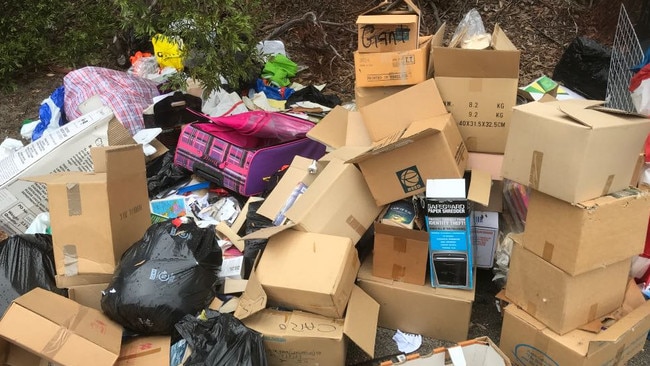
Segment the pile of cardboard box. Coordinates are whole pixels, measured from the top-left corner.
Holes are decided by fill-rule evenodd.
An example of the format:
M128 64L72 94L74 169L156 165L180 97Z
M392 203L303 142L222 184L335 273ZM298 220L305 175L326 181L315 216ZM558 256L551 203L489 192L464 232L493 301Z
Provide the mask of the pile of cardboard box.
M634 283L628 284L632 257L643 251L650 205L649 193L635 188L636 162L650 127L649 119L610 113L594 108L594 101L569 100L531 103L515 107L503 163L503 176L533 188L529 197L527 218L524 232L516 241L512 251L505 295L510 304L505 309L500 346L516 365L553 364L589 365L623 364L643 347L650 324L650 304L646 303Z

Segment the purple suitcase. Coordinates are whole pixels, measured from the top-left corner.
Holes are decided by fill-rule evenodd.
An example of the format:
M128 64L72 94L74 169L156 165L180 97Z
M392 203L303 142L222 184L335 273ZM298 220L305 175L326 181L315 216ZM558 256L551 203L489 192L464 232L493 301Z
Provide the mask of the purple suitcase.
M279 170L282 166L290 164L296 155L314 159L318 159L325 154L325 145L305 137L292 141L274 144L273 140L252 138L248 136L239 136L210 122L197 122L184 126L180 135L174 158L174 163L193 172L203 178L245 196L252 196L263 192L268 185L264 178L268 177Z

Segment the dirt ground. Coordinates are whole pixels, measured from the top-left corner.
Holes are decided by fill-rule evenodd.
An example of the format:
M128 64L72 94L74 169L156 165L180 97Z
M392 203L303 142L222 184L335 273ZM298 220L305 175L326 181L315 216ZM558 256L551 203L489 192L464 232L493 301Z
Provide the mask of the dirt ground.
M495 0L473 1L467 0L418 0L423 15L422 34L433 34L444 21L450 34L467 11L474 7L478 9L487 29L491 31L497 22L522 52L520 70L520 85L525 85L543 74L552 76L554 68L568 44L578 35L588 35L607 45L612 43L620 1L597 1L591 8L570 0ZM306 68L294 80L306 84L327 84L326 92L336 93L344 101L353 100L354 90L353 52L356 48L356 31L355 20L358 15L378 1L367 0L346 1L341 0L317 2L288 2L268 1L269 17L259 31L260 39L266 38L279 39L284 42L290 58ZM67 64L55 69L35 71L23 80L15 92L2 94L0 106L0 140L6 137L19 138L19 129L24 119L38 119L38 110L41 103L57 87L61 85ZM629 12L638 11L643 0L625 0ZM293 26L282 27L290 22Z

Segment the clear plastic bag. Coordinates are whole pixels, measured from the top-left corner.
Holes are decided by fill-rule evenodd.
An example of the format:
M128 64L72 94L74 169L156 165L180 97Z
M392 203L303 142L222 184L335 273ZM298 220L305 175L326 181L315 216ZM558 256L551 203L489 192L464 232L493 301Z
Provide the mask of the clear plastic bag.
M486 32L481 16L477 9L473 8L467 13L457 27L450 42L449 47L457 47L473 49L484 49L490 47L491 41L491 35Z

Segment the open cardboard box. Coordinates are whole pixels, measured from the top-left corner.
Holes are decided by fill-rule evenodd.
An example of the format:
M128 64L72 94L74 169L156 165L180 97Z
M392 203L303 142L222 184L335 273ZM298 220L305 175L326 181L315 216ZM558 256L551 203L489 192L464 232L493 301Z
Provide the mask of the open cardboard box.
M647 302L634 282L630 280L628 284L623 305L614 312L599 319L597 326L588 328L591 330L577 329L573 330L564 335L559 335L514 304L506 305L504 312L504 317L500 340L500 347L516 366L548 365L597 366L606 365L621 366L643 349L650 326L650 302Z
M418 355L405 362L398 362L393 364L402 364L410 366L503 366L510 366L511 362L506 356L493 342L489 337L479 337L474 339L460 342L455 346L445 348L443 347L434 349L431 353L424 355Z
M374 356L375 341L379 304L357 286L352 287L345 315L341 317L326 317L308 312L278 310L267 308L267 295L257 276L256 268L251 274L234 315L248 327L263 334L268 363L273 366L289 363L296 363L331 365L345 365L347 345L346 336L370 356Z
M376 205L372 195L359 169L352 164L345 163L330 153L317 161L299 156L295 157L277 185L256 212L272 220L286 218L296 230L351 238L355 244L370 226L382 208ZM255 234L260 235L287 228L281 226L261 230ZM304 193L297 194L296 190L299 185Z
M378 206L382 205L423 192L425 188L424 181L430 178L455 178L463 175L467 162L467 150L454 119L445 109L434 80L430 79L360 109L360 113L350 112L339 106L307 133L308 137L336 149L335 153L348 157L347 161L358 165ZM361 131L359 135L368 136L370 143L365 143L357 139L352 140L351 130Z
M650 131L650 119L627 115L604 112L596 109L602 102L587 100L567 100L542 103L532 102L514 108L509 134L504 155L503 172L504 177L570 203L582 202L622 190L628 187L634 175L639 154Z
M421 11L411 0L398 0L396 1L385 1L360 15L357 19L356 23L358 28L358 52L364 53L371 52L409 51L418 48L418 42ZM386 8L395 9L396 3L403 3L407 7L403 10L386 10Z
M504 153L513 108L516 103L518 85L520 53L497 24L492 33L492 48L481 50L444 47L441 38L432 45L431 56L435 79L448 111L454 116L469 151L491 153Z

